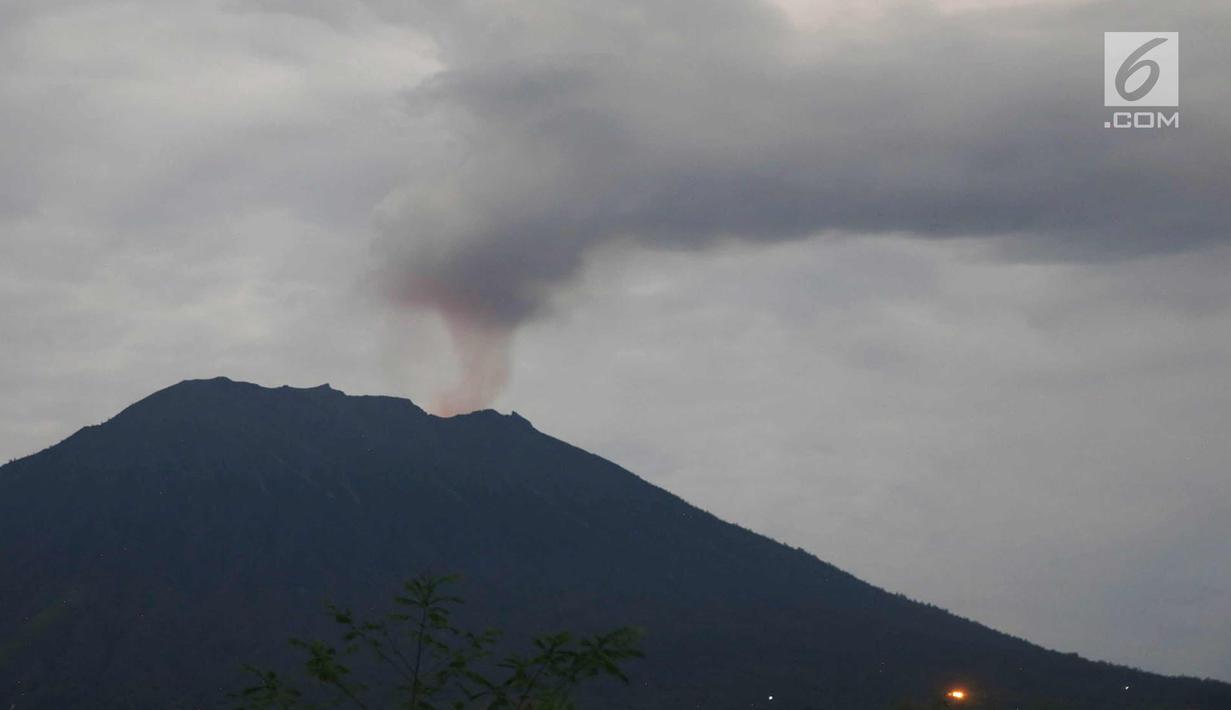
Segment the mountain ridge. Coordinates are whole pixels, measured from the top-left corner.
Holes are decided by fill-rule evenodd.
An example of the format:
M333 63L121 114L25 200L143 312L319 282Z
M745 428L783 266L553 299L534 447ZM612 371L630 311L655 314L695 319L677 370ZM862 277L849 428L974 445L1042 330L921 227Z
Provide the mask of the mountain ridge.
M323 596L375 607L406 576L426 569L466 574L476 616L515 628L639 623L649 629L651 660L625 700L598 698L599 707L747 707L775 694L775 707L877 707L905 697L932 699L949 683L962 683L1001 701L1079 701L1082 708L1231 708L1231 685L1156 675L1053 652L864 582L811 554L726 522L604 459L542 433L520 415L486 410L442 419L404 398L346 394L329 386L277 389L214 377L178 383L141 399L102 424L84 427L61 443L0 468L0 550L0 635L0 686L0 697L23 707L83 708L81 697L122 698L102 707L179 707L167 688L187 688L193 708L221 700L227 676L239 662L280 655L285 636L327 628L309 621ZM156 658L179 646L170 629L188 634L193 665Z

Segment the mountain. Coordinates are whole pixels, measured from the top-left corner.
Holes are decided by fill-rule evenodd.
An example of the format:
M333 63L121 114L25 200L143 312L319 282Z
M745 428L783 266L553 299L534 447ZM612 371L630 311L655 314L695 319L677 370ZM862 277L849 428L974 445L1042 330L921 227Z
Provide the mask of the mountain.
M243 683L239 664L291 661L287 636L323 636L330 628L320 606L327 597L358 608L382 608L401 581L420 571L454 571L464 575L465 610L476 622L503 626L510 634L566 628L585 631L630 624L645 628L647 659L632 666L633 685L599 691L589 708L882 708L902 698L935 699L951 684L962 684L999 707L1231 709L1231 686L1211 681L1169 678L1052 652L865 583L817 558L716 518L609 462L539 432L522 417L487 411L449 418L431 416L404 398L348 396L330 388L269 388L221 379L182 382L134 404L106 423L82 429L58 445L0 468L0 707L18 709L214 708Z

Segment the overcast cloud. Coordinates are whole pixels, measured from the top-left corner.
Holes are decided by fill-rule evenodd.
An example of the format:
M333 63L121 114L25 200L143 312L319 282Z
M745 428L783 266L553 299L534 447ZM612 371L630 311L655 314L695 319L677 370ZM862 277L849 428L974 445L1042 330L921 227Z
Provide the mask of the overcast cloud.
M872 22L846 28L799 31L776 6L744 0L692 0L578 3L564 0L494 10L486 3L431 3L406 15L436 38L444 69L407 94L412 113L447 124L448 149L389 199L383 214L395 286L408 302L436 307L449 321L465 363L474 365L450 410L485 405L503 373L473 351L502 350L506 333L542 310L558 285L574 277L593 248L614 242L694 249L731 239L774 243L838 229L870 233L903 230L929 237L972 235L1003 238L1005 251L1022 258L1113 258L1185 248L1224 238L1229 215L1222 191L1231 181L1231 106L1220 67L1231 63L1231 48L1196 40L1186 56L1185 94L1224 100L1184 130L1145 138L1101 128L1101 32L1135 8L1133 3L955 14L908 2ZM1231 8L1212 2L1159 18L1153 2L1136 4L1138 20L1197 28L1231 25Z
M766 4L749 0L491 3L384 0L109 2L9 1L0 8L0 455L24 456L179 378L215 376L406 395L446 411L497 402L723 516L807 549L865 578L1048 645L1158 670L1231 678L1231 444L1223 431L1231 416L1231 82L1231 6L1221 2ZM1102 129L1102 31L1118 29L1180 30L1182 127L1158 132Z

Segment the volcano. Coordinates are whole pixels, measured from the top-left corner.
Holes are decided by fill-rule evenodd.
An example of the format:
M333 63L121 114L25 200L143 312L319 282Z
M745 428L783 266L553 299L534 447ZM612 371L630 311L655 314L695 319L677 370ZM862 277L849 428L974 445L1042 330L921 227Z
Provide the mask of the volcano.
M362 608L382 608L404 579L421 572L458 572L467 616L510 632L638 626L645 629L645 659L629 667L632 683L587 697L584 707L619 709L742 708L888 708L904 700L934 702L955 686L967 689L970 708L1231 708L1231 684L1167 677L1051 651L866 583L809 554L716 518L610 462L544 434L519 415L484 411L446 418L430 415L405 398L346 395L331 388L270 388L221 378L181 382L135 403L105 423L84 428L53 447L0 467L0 708L47 710L228 707L226 693L242 686L241 663L288 660L287 636L324 636L332 623L321 610L326 598Z

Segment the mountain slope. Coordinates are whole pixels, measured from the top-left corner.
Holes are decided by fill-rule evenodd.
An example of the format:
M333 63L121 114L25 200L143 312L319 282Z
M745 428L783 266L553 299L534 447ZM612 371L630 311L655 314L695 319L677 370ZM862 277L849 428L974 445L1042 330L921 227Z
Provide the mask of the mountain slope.
M760 707L811 708L876 708L903 697L935 698L951 683L962 683L1002 704L1059 701L1076 708L1231 708L1231 685L1185 679L1170 679L1055 653L873 587L813 557L717 519L606 461L540 433L521 417L487 411L446 419L430 416L405 399L347 396L327 387L270 389L221 379L185 382L149 396L102 425L85 428L52 448L0 468L0 708L203 708L219 706L239 682L239 663L287 658L285 637L320 635L329 629L319 610L326 597L361 608L382 605L401 580L420 571L462 572L468 615L511 631L637 625L647 628L648 661L634 667L635 684L593 701L608 708Z

